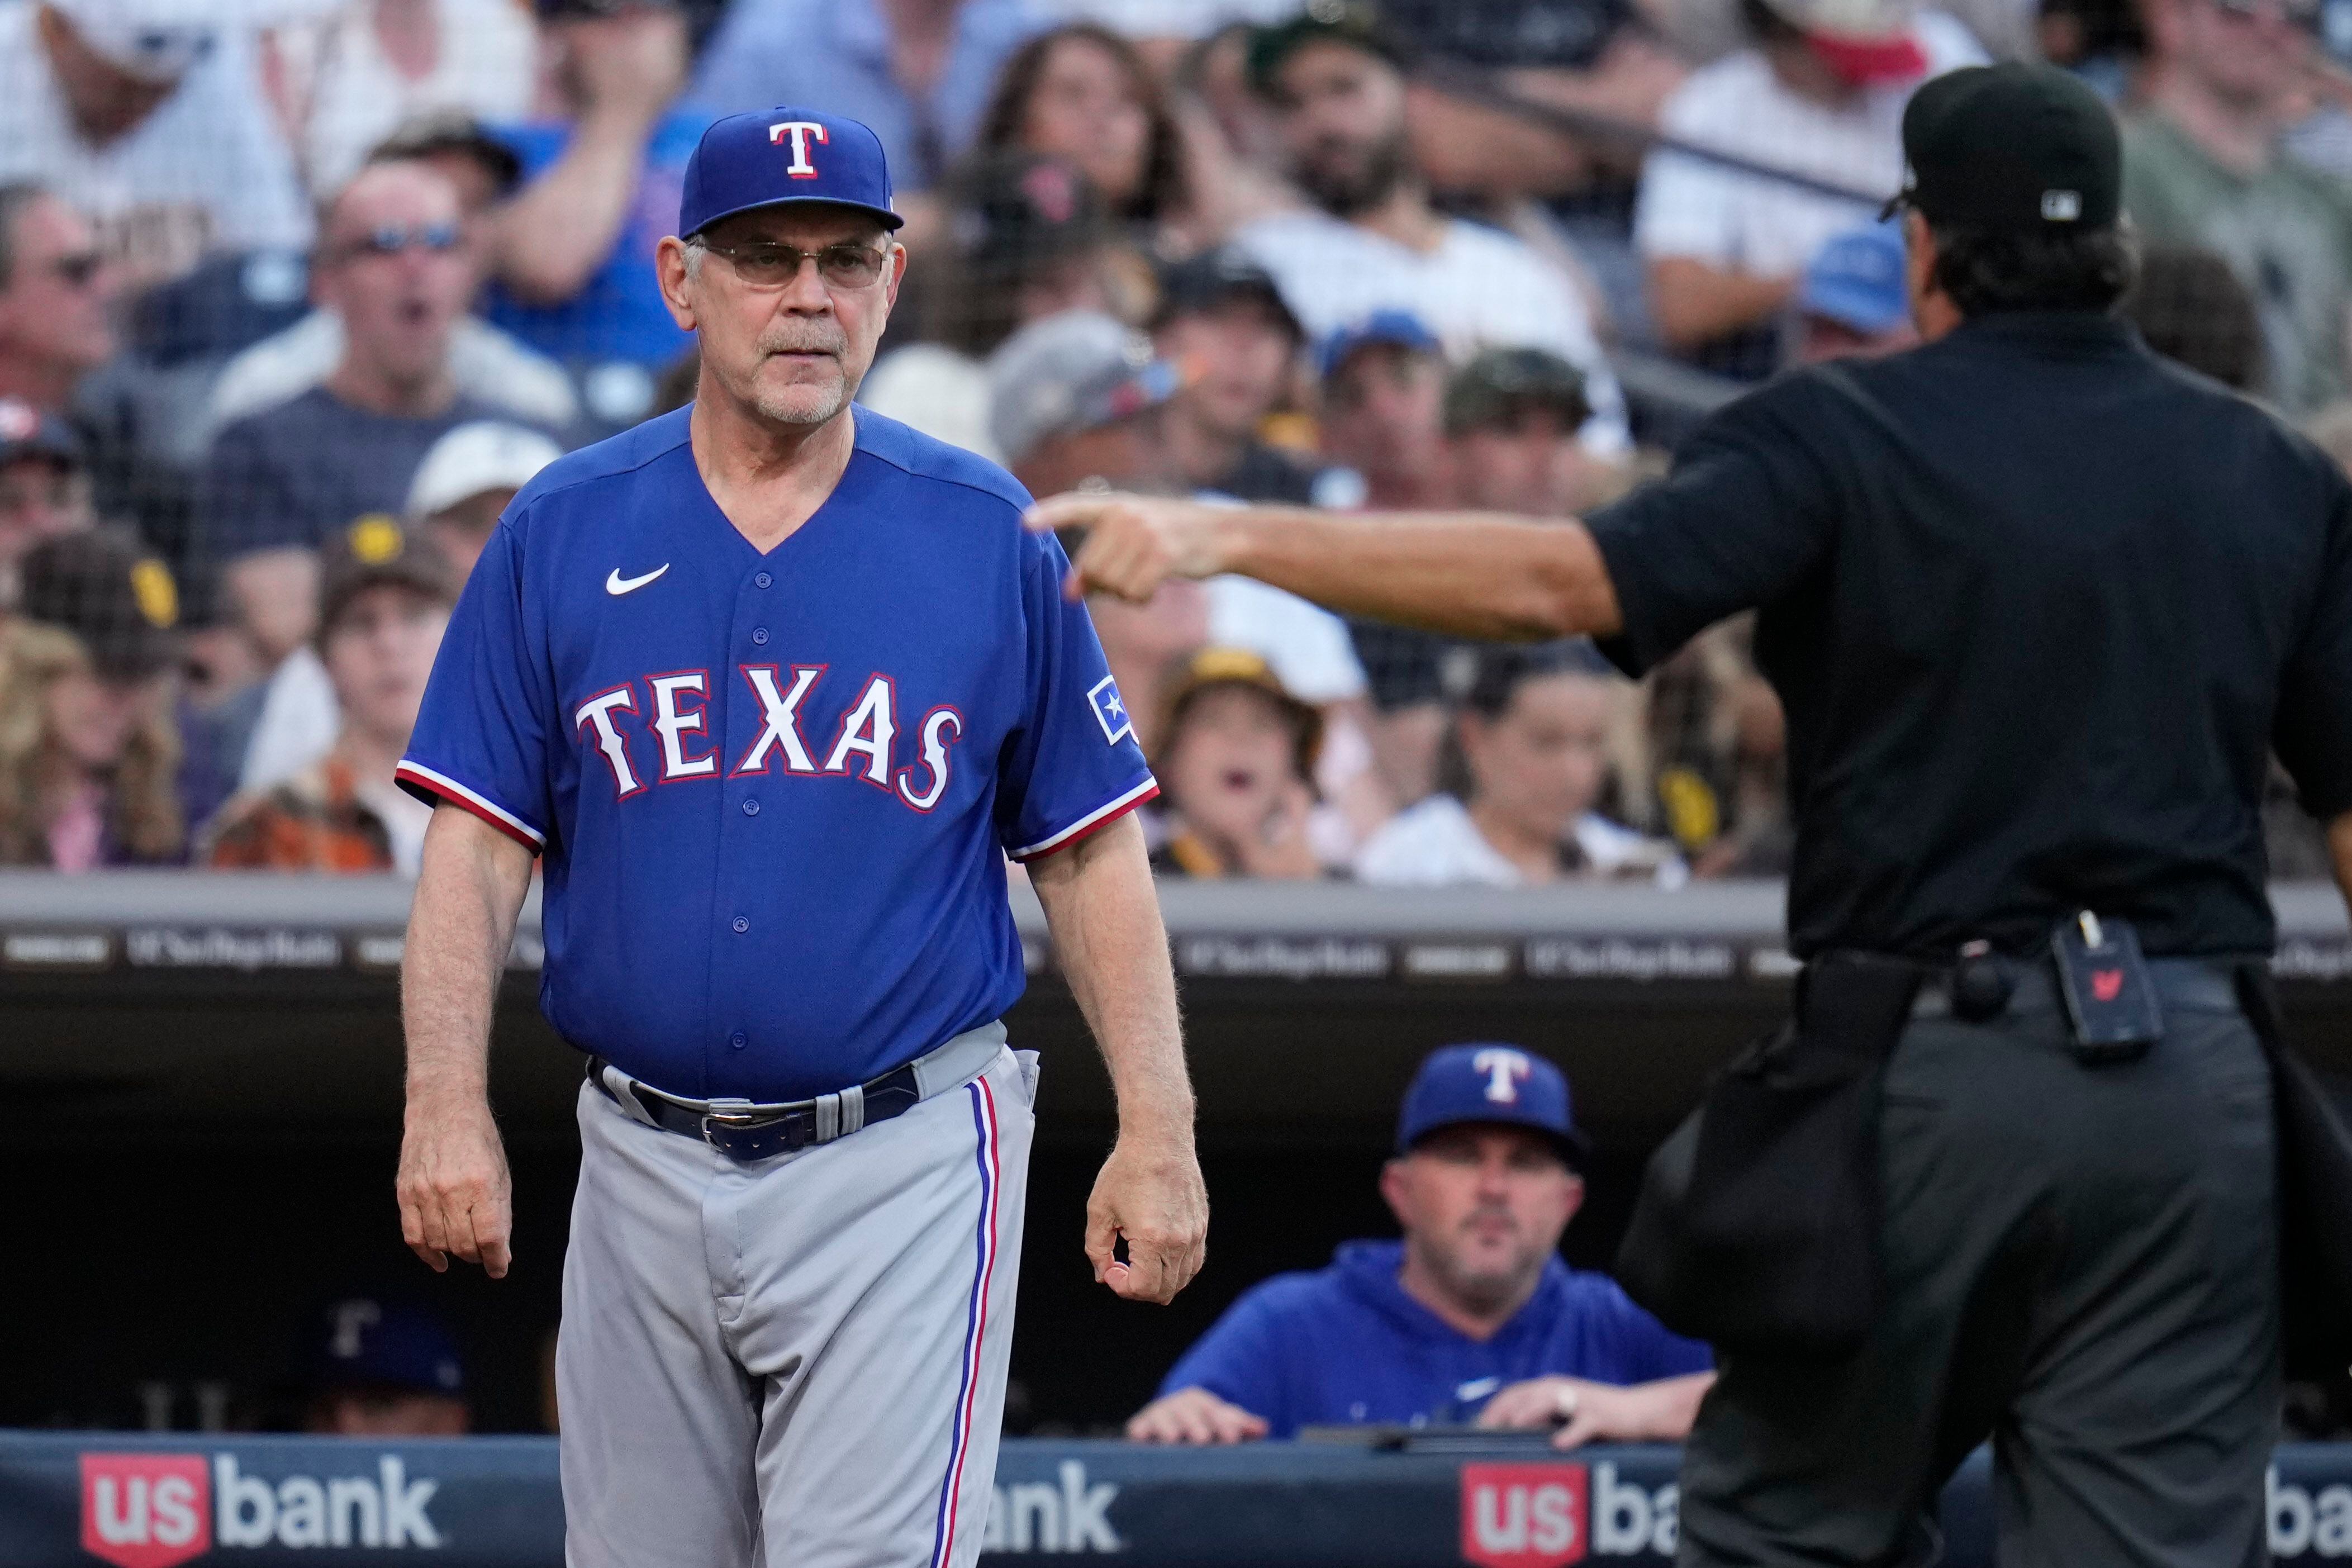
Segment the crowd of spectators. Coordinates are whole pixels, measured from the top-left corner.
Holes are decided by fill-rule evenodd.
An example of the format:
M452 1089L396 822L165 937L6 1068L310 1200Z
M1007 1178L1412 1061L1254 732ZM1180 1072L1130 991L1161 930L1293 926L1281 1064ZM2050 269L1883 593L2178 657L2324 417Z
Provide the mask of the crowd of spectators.
M2041 54L2081 71L2113 100L2126 131L2127 207L2147 255L2129 313L2154 347L2352 449L2352 92L2312 0L0 0L0 863L413 869L421 819L388 784L448 608L504 503L548 461L692 396L692 343L662 308L651 265L696 139L723 113L803 101L872 124L889 153L913 265L863 404L1003 463L1037 494L1092 484L1334 508L1469 508L1567 518L1654 477L1704 408L1788 367L1909 346L1901 240L1878 210L1900 183L1899 119L1916 83L1965 62ZM1114 672L1166 792L1150 826L1163 875L1498 884L1775 874L1787 864L1780 712L1738 623L1716 629L1637 688L1588 645L1498 650L1340 619L1262 584L1227 578L1094 611ZM2313 865L2283 795L2273 853L2282 873Z

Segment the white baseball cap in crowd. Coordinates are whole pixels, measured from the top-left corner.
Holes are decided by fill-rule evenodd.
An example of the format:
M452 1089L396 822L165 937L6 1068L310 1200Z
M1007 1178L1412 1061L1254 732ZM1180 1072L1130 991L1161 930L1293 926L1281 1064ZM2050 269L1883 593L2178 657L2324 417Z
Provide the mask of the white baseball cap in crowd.
M1811 47L1843 79L1859 85L1916 80L1927 74L1929 63L1914 33L1922 0L1764 0L1769 9L1805 36Z
M231 9L216 0L48 0L49 6L68 24L83 45L127 74L158 85L177 81L217 46L224 26L232 23Z
M522 489L543 468L562 455L562 448L545 434L520 425L485 420L459 425L445 434L428 449L412 481L404 510L412 524L488 490Z

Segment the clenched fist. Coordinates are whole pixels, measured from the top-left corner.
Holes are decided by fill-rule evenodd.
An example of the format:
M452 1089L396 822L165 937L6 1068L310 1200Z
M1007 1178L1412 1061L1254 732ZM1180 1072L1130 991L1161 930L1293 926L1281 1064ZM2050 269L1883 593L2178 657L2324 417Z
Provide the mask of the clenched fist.
M504 1278L509 1266L512 1215L510 1175L499 1135L486 1099L468 1096L440 1101L410 1100L395 1187L404 1237L412 1249L438 1273L446 1271L448 1254L481 1266L491 1279Z

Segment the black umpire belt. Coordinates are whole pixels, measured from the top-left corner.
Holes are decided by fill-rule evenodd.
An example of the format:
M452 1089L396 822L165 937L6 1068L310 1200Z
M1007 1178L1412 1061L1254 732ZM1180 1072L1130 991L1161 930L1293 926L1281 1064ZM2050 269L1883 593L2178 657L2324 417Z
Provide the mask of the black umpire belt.
M859 1085L803 1101L763 1103L737 1099L693 1100L671 1095L634 1079L600 1056L589 1056L587 1079L634 1120L698 1141L740 1162L765 1159L837 1140L873 1124L898 1116L924 1100L969 1081L992 1061L1007 1037L1000 1022L965 1032L914 1061Z
M1954 1017L1984 1022L2004 1015L2020 1016L2065 1012L2054 967L2046 958L2025 960L1989 957L1931 972L1912 1006L1915 1019ZM2225 958L2160 957L2145 961L2157 996L2168 1006L2186 1011L2234 1012L2240 1010L2231 965L2240 961ZM1985 966L1978 975L1967 973L1972 963Z

